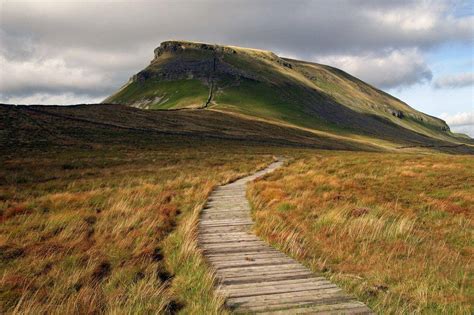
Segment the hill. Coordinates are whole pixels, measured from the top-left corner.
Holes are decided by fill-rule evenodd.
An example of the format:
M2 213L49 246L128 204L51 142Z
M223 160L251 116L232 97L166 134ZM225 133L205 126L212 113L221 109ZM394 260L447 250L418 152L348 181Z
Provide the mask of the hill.
M124 104L144 109L170 109L189 108L218 110L237 113L301 127L355 137L367 137L399 144L432 145L433 139L456 143L474 143L471 139L463 138L451 133L446 123L442 120L417 111L398 99L336 68L314 63L278 57L273 52L246 48L179 41L168 41L162 43L155 51L155 56L148 67L134 75L123 87L106 99L104 103Z
M98 105L50 106L22 106L0 105L0 147L4 153L24 150L28 152L35 149L56 148L100 147L104 145L112 145L142 147L156 147L165 144L179 146L188 143L205 143L209 145L220 143L230 143L248 146L282 146L291 147L367 151L381 151L380 147L352 139L323 134L317 134L300 129L252 120L221 112L193 110L179 111L147 111L122 105Z
M360 138L309 129L299 128L294 126L223 111L191 109L181 110L145 110L123 105L106 105L102 104L61 106L17 106L0 104L0 148L4 154L11 152L27 152L49 148L78 148L82 147L97 148L105 145L132 146L146 148L167 144L173 146L179 146L188 143L200 143L208 145L227 143L248 146L268 146L357 151L400 151L433 150L450 153L474 153L473 147L463 144L455 144L419 135L418 141L405 141L403 147L395 148L388 146L386 142L374 141L368 138Z

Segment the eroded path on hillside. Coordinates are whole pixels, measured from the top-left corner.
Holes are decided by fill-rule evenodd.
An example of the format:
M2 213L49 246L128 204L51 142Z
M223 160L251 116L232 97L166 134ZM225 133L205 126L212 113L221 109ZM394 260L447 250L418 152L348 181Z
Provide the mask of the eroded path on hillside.
M205 257L215 271L219 285L218 291L226 297L226 305L236 313L306 314L372 314L371 310L362 303L343 293L341 289L323 277L315 274L298 262L270 246L250 231L252 224L250 206L246 197L246 184L251 181L268 173L281 166L282 162L278 161L273 163L263 170L229 184L217 187L212 193L202 213L199 225L199 243Z

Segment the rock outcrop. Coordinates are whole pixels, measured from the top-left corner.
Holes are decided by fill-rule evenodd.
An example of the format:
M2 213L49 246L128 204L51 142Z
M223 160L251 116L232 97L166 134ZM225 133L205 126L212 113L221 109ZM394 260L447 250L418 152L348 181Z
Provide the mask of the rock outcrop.
M151 62L149 67L133 76L131 80L135 82L141 82L148 79L171 80L175 80L193 78L201 79L205 81L211 81L216 78L227 77L235 80L242 78L253 80L263 79L255 75L237 68L233 66L225 60L225 55L231 55L238 54L237 50L229 47L209 44L177 41L166 41L154 50L154 58ZM198 55L200 58L188 58L190 53L194 56ZM288 64L289 64L272 53L277 58ZM168 58L171 54L174 58ZM162 59L167 60L162 63Z

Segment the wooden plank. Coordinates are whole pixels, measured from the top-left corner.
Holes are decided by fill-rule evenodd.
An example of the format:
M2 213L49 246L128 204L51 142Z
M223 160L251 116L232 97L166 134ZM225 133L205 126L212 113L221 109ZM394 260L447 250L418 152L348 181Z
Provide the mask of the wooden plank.
M247 225L239 225L241 226L237 226L223 227L224 226L216 227L208 227L200 229L199 231L202 235L207 234L211 234L228 231L231 232L245 232L249 231L251 227Z
M281 294L290 294L294 296L304 295L319 296L324 293L325 294L329 293L340 294L342 297L341 290L336 285L332 284L323 284L321 285L295 285L284 287L267 287L249 288L237 290L228 290L224 288L219 289L216 291L222 294L222 295L227 296L229 300L233 299L242 298L248 298L254 301L253 297L271 296Z
M207 217L217 216L234 217L238 217L238 216L250 218L250 212L247 210L243 210L239 211L223 211L207 212L203 213L201 217L199 222L201 222L205 220L207 221L208 219Z
M211 225L216 225L216 224L220 225L224 224L224 225L228 224L243 223L248 223L252 224L253 223L251 219L249 218L238 218L232 219L234 218L230 219L215 219L203 221L200 222L200 226L203 227Z
M225 244L230 244L228 245L237 244L241 244L241 246L245 246L249 244L260 244L265 245L261 243L263 241L256 239L238 239L232 238L234 239L208 239L198 240L198 243L204 246L209 245L219 245L223 246Z
M209 255L205 258L211 262L216 261L226 260L224 261L234 261L251 260L249 261L260 259L271 258L275 258L282 257L280 253L275 250L274 250L269 249L268 253L256 253L234 254L223 254Z
M198 235L198 239L208 239L206 240L213 239L247 239L245 238L252 239L256 239L261 240L261 239L254 235L248 233L242 232L240 234L232 233L233 234L221 233L217 233L214 235Z
M238 253L243 253L241 254L248 253L268 252L268 249L262 246L248 246L244 248L240 247L234 248L217 248L203 249L204 254L209 254Z
M236 217L245 218L249 218L250 216L249 212L247 211L241 211L237 212L233 211L229 211L229 212L224 211L222 212L215 212L203 213L201 217L199 222L207 221L208 220L213 218L214 217L223 217L223 219L228 218L238 218Z
M315 280L309 277L305 277L298 279L276 280L267 279L259 283L258 286L253 286L249 283L231 284L223 284L218 288L220 291L227 292L234 297L243 293L246 295L263 295L288 292L293 292L311 290L316 290L337 289L341 291L334 283L330 282L325 279Z
M237 198L245 198L245 195L240 194L240 190L235 190L235 191L233 194L232 192L226 193L213 193L210 195L208 200L210 199L212 200L216 198L221 198L225 199L230 198L228 199Z
M208 204L209 204L213 202L240 203L244 203L246 202L246 198L244 195L240 196L235 196L237 195L231 196L214 196L212 195L208 198L207 203Z
M261 249L266 249L265 243L263 241L259 240L231 240L230 242L206 243L202 243L202 247L205 249L218 248L240 248L245 249L248 247L260 246L263 248Z
M237 314L244 312L245 313L252 312L260 314L288 315L289 314L315 314L322 315L327 314L336 315L346 314L344 315L353 314L373 314L363 303L355 301L349 301L347 302L341 302L334 304L329 304L315 305L310 302L299 302L295 304L287 304L264 306L259 306L249 307L245 309L242 309L242 312L236 311Z
M259 239L254 237L227 237L218 238L220 237L203 237L205 236L198 238L198 242L203 244L208 243L213 243L232 242L239 242L252 241L256 241L263 242Z
M234 261L228 262L224 261L218 262L214 262L214 268L218 270L227 269L238 267L245 267L268 266L273 266L284 265L292 263L292 262L285 259L268 259L266 260L261 260L249 261L245 260L243 261Z
M244 273L251 274L249 273L263 274L268 273L274 271L279 271L280 273L284 273L287 271L292 270L305 271L311 274L307 269L296 262L292 262L291 264L280 265L274 266L259 266L239 267L235 267L216 271L218 273L225 274L229 276L232 275L236 275Z
M204 215L246 215L249 219L250 217L250 209L241 208L237 209L227 209L224 208L220 209L215 209L207 211L202 213ZM200 219L203 220L203 218Z
M217 227L226 226L245 225L252 225L252 222L247 220L229 220L226 222L211 222L204 224L200 224L200 228L202 229L206 229L208 227Z
M242 236L247 236L245 235L257 237L254 235L250 234L246 232L217 232L213 234L210 234L206 235L206 237L209 236L221 237L228 236L228 237L233 236L237 237ZM198 237L204 236L202 235L198 235Z
M210 219L209 217L217 216L232 217L241 217L250 218L249 211L247 210L242 210L238 211L234 210L230 211L222 211L218 210L220 211L213 211L203 212L201 216L201 221L206 221Z
M218 227L228 227L246 225L246 226L250 226L253 224L250 222L235 222L229 221L231 222L223 223L211 223L203 225L200 225L200 229L205 231L207 228Z
M229 277L225 277L220 283L227 285L234 284L251 284L257 286L262 283L269 281L290 280L300 279L304 279L313 276L307 272L295 271L293 272L287 272L283 274L279 273L269 274L264 275L264 276L256 274L251 275L237 276Z
M200 230L200 233L205 234L212 234L218 232L222 232L228 230L229 231L236 232L249 231L250 227L245 225L244 226L240 226L226 227L228 228L224 227L209 227L205 229Z
M313 278L293 279L287 280L273 281L269 281L261 282L258 287L263 287L277 285L281 286L285 285L289 285L302 284L310 282L319 283L330 284L331 282L327 280L323 277L317 277ZM227 289L227 288L236 289L253 288L255 287L251 284L229 284L231 285L227 285L223 286Z
M231 297L227 298L226 304L231 306L236 304L240 307L261 306L266 306L291 304L304 303L311 304L309 303L318 304L334 304L342 302L352 301L353 299L341 293L341 291L336 289L328 289L327 292L314 292L316 291L287 292L283 293L252 296L240 297L233 298Z
M229 214L223 213L213 213L203 214L201 217L201 219L204 223L204 221L216 219L223 219L244 218L248 218L248 214L243 212L239 213L237 213L233 212Z
M238 279L257 278L264 279L261 281L267 281L271 278L277 276L290 276L298 274L299 275L306 275L307 279L313 276L312 273L307 270L303 269L290 269L284 270L280 272L276 269L265 271L257 270L259 271L254 271L246 273L239 272L233 273L226 272L224 268L224 270L215 270L220 275L225 276L225 279Z
M217 266L222 268L225 267L237 267L242 265L243 266L252 266L252 264L277 265L283 264L287 264L293 262L292 260L285 257L270 257L272 258L251 259L229 260L222 259L220 260L215 260L211 261L213 264Z
M351 301L347 302L343 302L335 304L314 305L310 305L306 307L302 307L296 308L279 310L268 312L260 312L257 314L264 315L270 315L268 314L277 315L298 314L334 314L335 311L338 311L337 314L364 314L369 311L367 307L362 303L357 301Z
M289 310L297 308L307 307L319 305L334 305L351 302L352 301L340 296L328 297L316 299L312 296L292 296L288 298L282 298L270 301L257 301L253 303L246 302L234 303L230 303L229 300L226 302L226 306L230 308L239 311L235 313L239 313L243 312L247 313L252 312L250 313L266 312L274 310L280 310L285 309ZM289 311L288 310L288 314L295 314Z

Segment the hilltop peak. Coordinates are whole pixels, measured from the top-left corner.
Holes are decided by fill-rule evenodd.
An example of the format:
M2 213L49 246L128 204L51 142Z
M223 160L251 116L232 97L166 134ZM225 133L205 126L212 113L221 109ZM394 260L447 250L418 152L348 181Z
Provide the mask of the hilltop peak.
M180 40L169 40L161 43L159 47L154 50L155 59L158 58L166 52L171 53L180 53L192 51L196 51L213 52L216 54L235 54L240 53L259 54L262 56L266 56L272 59L280 59L277 55L271 51L258 49L224 45Z
M182 53L182 52L195 50L200 51L210 51L232 53L236 53L236 51L228 47L214 44L203 43L197 42L183 41L171 40L169 41L165 41L161 43L159 47L154 50L155 58L159 58L162 54L166 52L173 53Z

